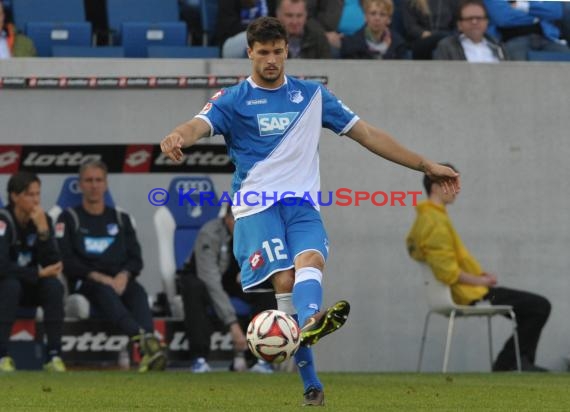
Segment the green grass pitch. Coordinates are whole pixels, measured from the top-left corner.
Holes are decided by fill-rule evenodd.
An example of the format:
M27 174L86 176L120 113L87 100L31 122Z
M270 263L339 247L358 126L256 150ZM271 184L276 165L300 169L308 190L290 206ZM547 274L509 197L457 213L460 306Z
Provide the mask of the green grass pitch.
M198 375L187 372L172 372L141 374L134 372L110 371L70 372L63 374L50 374L43 372L22 372L0 375L0 411L243 411L266 411L271 412L297 410L301 405L302 389L299 377L293 373L277 373L270 375L247 373L217 372ZM332 411L557 411L570 411L570 374L429 374L369 373L321 373L321 378L325 385L326 409Z

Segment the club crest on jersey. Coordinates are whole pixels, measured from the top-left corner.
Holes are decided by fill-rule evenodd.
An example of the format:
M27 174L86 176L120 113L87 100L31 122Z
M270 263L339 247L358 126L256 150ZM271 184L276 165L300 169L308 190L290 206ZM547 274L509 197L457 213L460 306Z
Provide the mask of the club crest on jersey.
M255 270L259 268L264 265L264 260L261 251L256 251L250 256L249 261L252 270Z
M301 103L304 99L300 90L293 90L288 92L289 96L291 102L298 104Z
M118 226L116 223L112 223L107 225L107 233L112 236L114 236L118 234L119 230Z
M271 113L259 114L257 115L260 134L260 136L279 135L283 134L293 122L297 116L299 112L288 112L286 113Z

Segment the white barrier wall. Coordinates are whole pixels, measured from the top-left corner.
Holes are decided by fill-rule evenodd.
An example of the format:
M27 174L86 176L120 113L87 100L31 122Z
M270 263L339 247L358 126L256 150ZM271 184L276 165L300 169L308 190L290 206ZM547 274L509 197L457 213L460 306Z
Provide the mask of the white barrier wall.
M570 339L568 316L570 221L568 210L570 137L569 66L564 64L508 63L497 65L473 65L451 62L401 62L289 61L288 73L329 76L329 87L364 119L393 133L401 142L433 159L453 162L462 173L463 191L450 213L463 240L487 270L498 274L501 285L534 291L550 298L554 310L540 342L537 362L551 368L565 371ZM404 240L415 214L413 207L376 207L366 204L358 207L324 206L323 213L331 241L331 254L325 274L325 304L342 297L354 304L350 320L346 327L314 348L322 370L369 371L411 371L416 366L421 330L427 307L419 274L407 255ZM0 90L0 144L34 144L157 143L173 126L199 111L212 90ZM20 59L1 63L0 76L66 76L234 75L249 73L249 61L217 60L197 61ZM325 192L347 187L353 190L421 190L421 175L378 159L346 138L324 131L321 145L322 185ZM112 175L109 182L116 202L131 212L137 219L146 267L141 279L151 293L161 290L157 259L157 246L152 220L154 209L145 198L151 187L165 187L173 176L165 174L145 175ZM450 364L451 371L484 371L489 369L484 320L458 320ZM424 364L426 370L436 371L441 368L446 321L436 317L433 321ZM64 176L44 175L43 201L47 208L53 204ZM494 327L496 354L507 336L508 322L499 318ZM212 175L218 190L229 190L229 175ZM8 175L0 175L3 199Z

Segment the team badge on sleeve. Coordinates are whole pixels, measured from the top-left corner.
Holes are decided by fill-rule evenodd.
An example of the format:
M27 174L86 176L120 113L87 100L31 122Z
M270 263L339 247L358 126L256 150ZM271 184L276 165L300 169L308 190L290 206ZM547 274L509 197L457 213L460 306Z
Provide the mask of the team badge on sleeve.
M56 224L55 229L55 237L58 238L63 238L65 230L65 223L61 222L60 222Z
M215 101L216 100L224 94L224 90L222 89L218 91L209 99L213 101Z
M200 112L199 114L204 115L208 113L211 109L212 107L212 103L208 102L203 108Z

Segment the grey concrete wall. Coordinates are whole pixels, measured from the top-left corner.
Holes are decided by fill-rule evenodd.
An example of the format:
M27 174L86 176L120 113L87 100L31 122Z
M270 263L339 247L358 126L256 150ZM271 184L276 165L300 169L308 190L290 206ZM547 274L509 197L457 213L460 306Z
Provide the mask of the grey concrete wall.
M391 132L404 144L435 160L451 160L463 174L463 192L449 211L463 240L487 270L498 274L501 285L534 291L546 295L553 303L553 313L540 342L537 362L558 370L566 369L565 359L570 349L568 314L570 218L566 208L569 190L570 70L566 64L512 63L497 65L470 65L462 63L414 62L354 62L290 61L289 74L328 75L330 88L364 119ZM315 347L318 362L323 370L407 371L415 368L426 305L419 273L407 255L403 241L416 213L412 207L374 207L369 204L358 207L323 207L332 248L325 275L325 304L342 297L354 303L350 321L342 331ZM0 90L0 143L155 143L175 125L199 111L212 91L202 90L104 91ZM421 190L420 175L375 157L347 139L324 130L321 143L322 187L326 191L343 187L359 190ZM249 72L249 61L57 60L22 59L1 63L0 76L103 75L162 75L245 74ZM152 221L154 210L144 199L150 187L165 186L172 175L112 175L110 187L118 203L136 215L147 267L142 280L152 294L161 289L157 260L156 241ZM473 319L458 321L450 368L456 371L488 371L485 321ZM424 365L427 370L436 371L441 365L446 321L434 318ZM44 205L53 204L63 176L44 176ZM506 320L495 320L495 353L508 335ZM219 190L228 190L229 176L213 176ZM8 176L0 175L0 187L4 187Z

